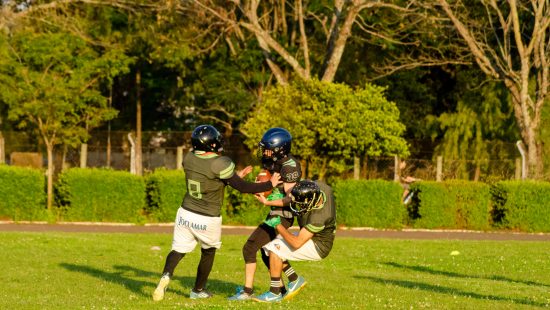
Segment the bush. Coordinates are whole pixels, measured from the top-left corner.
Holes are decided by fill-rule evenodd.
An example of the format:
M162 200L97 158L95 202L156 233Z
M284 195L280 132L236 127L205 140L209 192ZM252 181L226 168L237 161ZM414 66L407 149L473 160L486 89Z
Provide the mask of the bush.
M411 190L416 191L416 198L409 207L409 212L410 216L413 221L413 226L419 228L437 228L470 229L485 230L490 228L490 217L491 197L488 184L477 182L460 181L439 182L419 182L415 183L411 186Z
M146 183L147 199L148 205L146 209L149 219L155 222L173 222L178 209L182 202L186 192L186 184L184 171L176 170L156 169L153 173L146 176Z
M550 194L550 183L546 182L528 181L504 181L496 183L492 189L493 199L493 204L492 217L495 227L509 229L534 232L550 232L550 209L548 205Z
M406 215L406 210L401 203L402 192L402 188L399 183L381 180L346 180L344 181L338 181L333 187L336 202L337 218L337 223L349 226L364 226L380 228L398 228L403 226L403 222Z
M43 220L47 219L47 215L45 203L46 198L45 191L45 178L42 170L2 165L0 165L0 217L10 219L14 221L26 220L30 221Z
M56 200L62 209L61 216L67 221L132 222L138 223L144 221L145 193L145 185L143 177L133 175L128 172L103 169L90 169L72 168L60 174L56 187Z

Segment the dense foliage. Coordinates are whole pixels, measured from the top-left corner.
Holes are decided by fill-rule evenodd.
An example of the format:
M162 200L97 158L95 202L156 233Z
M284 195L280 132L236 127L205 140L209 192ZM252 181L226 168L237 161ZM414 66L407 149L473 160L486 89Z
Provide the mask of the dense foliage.
M257 105L242 129L247 133L247 144L253 148L258 142L265 131L271 127L285 127L293 136L293 153L306 161L308 166L308 176L316 174L322 179L327 175L328 171L336 172L342 169L354 156L367 155L371 156L388 155L408 155L407 145L402 136L405 128L399 120L399 112L394 103L386 100L383 88L368 84L363 88L353 89L347 85L310 80L311 81L298 81L288 86L278 86L266 91L262 100Z

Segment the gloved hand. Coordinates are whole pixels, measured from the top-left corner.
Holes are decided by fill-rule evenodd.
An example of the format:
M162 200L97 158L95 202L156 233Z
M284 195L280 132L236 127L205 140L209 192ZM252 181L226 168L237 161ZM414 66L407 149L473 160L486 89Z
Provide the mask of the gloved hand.
M264 223L273 228L274 228L281 223L281 220L279 216L277 216L272 218L271 218L264 221Z

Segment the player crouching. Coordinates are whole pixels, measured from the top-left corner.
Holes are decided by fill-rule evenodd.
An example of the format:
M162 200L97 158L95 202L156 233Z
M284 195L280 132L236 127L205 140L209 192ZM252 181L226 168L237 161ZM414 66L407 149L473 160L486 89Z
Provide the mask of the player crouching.
M275 228L279 234L276 239L263 246L265 253L269 256L271 281L270 290L252 299L261 302L275 302L290 299L296 295L307 283L303 277L294 274L295 278L290 277L287 292L284 296L281 292L283 286L281 279L283 269L288 261L318 261L328 256L332 248L335 236L336 222L336 214L332 189L326 184L319 181L303 180L296 183L290 194L291 199L290 208L296 216L300 229L296 235L291 233L281 224L279 216L265 221L267 225ZM277 204L258 194L256 198L266 205Z

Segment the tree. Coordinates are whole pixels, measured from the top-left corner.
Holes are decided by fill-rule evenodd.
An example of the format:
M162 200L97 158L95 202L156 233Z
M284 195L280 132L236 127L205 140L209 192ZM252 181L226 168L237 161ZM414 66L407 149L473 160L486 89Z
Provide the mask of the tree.
M364 11L384 10L401 12L403 14L413 13L408 9L409 1L380 1L358 0L349 1L339 0L326 2L297 0L292 3L285 1L260 1L256 0L225 2L219 2L208 0L194 0L186 3L195 5L190 7L182 6L179 10L195 12L201 19L210 18L204 24L221 34L230 35L239 40L247 39L245 32L251 33L257 41L268 65L279 84L288 84L290 76L289 72L305 81L317 75L319 80L332 82L342 59L346 44L352 33L353 26L357 24L362 32L372 37L379 35L379 30L363 23L364 19L359 15ZM401 28L395 28L391 30L393 37L397 37L406 30L403 23Z
M247 136L246 143L253 148L268 128L278 126L288 129L293 135L293 153L305 160L309 178L315 173L322 179L326 177L329 166L340 172L346 168L346 161L358 156L365 155L371 156L392 155L407 156L408 152L407 144L401 136L405 128L399 121L399 112L394 103L387 101L384 97L384 88L368 84L363 88L353 89L347 85L320 81L313 79L308 81L297 80L287 86L279 85L268 90L264 94L262 102L258 103L248 120L242 127Z
M36 129L43 140L47 150L48 168L47 206L50 210L52 205L54 167L53 162L54 147L70 137L76 137L81 141L87 139L87 129L116 116L116 111L108 107L106 99L98 90L99 82L110 74L111 69L125 67L125 57L115 52L100 55L80 38L64 32L37 32L31 26L12 31L8 37L4 32L0 36L0 100L9 105L9 118L18 122L20 128Z
M515 0L503 1L487 0L467 2L461 1L433 0L422 3L427 10L427 16L431 16L435 28L453 27L457 35L450 38L461 51L471 58L488 77L503 82L511 96L514 113L521 138L527 148L528 176L532 178L539 178L543 172L542 149L542 142L539 137L541 121L541 114L544 103L548 99L550 63L550 4L545 0L519 1Z
M518 137L514 129L515 123L512 113L512 105L505 87L500 83L493 81L486 81L484 76L479 76L478 70L463 70L457 72L455 89L448 94L456 101L456 109L442 113L437 116L430 116L425 119L429 126L438 127L431 133L435 136L439 131L444 132L440 143L436 148L436 153L443 156L447 161L458 160L455 166L461 177L467 179L472 178L477 181L480 179L481 169L496 168L488 166L489 159L510 159L510 152L506 151L506 146L514 143ZM475 171L472 177L468 167L471 162L475 167Z

